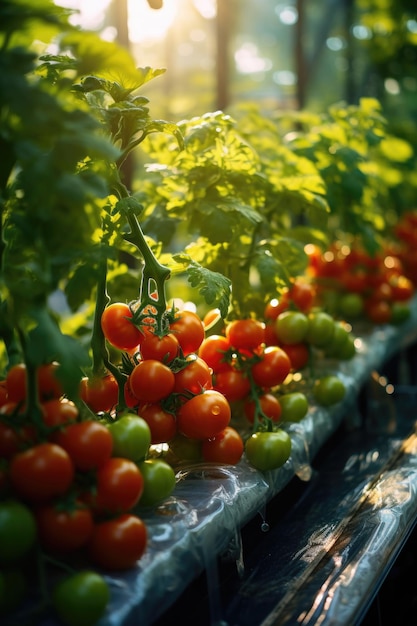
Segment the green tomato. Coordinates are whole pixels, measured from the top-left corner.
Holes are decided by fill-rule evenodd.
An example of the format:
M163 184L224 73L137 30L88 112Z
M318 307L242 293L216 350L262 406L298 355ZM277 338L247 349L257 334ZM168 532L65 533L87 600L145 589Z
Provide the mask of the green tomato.
M309 406L307 398L302 392L290 392L292 393L287 393L279 397L280 407L281 405L281 420L289 422L299 422L306 416Z
M86 570L75 573L69 576L57 584L53 592L53 605L61 621L68 626L92 626L105 614L110 598L110 592L109 587L103 576L93 571Z
M394 302L392 305L392 313L390 323L393 325L399 325L405 322L411 315L411 311L410 307L408 303L400 302Z
M34 516L29 508L24 504L15 500L8 500L0 503L0 563L10 563L21 558L31 549L35 542L37 534L37 528Z
M308 328L305 339L310 345L317 347L325 347L332 340L335 326L335 322L334 317L323 311L312 312L308 317Z
M8 568L2 568L0 571L0 615L12 612L22 603L27 587L27 583L22 570L17 567L12 567Z
M139 506L152 506L167 498L174 490L176 483L175 473L172 467L165 461L161 459L148 459L138 464L144 480L144 489L139 502Z
M345 326L343 322L335 322L333 335L329 343L324 347L325 353L327 356L336 358L340 360L347 360L351 358L355 355L356 351L354 343L354 340Z
M314 397L318 404L322 406L331 406L338 403L344 398L346 391L346 387L342 380L335 375L327 375L315 381L313 392Z
M275 332L280 342L284 344L296 344L304 341L309 327L308 316L299 311L284 311L278 315L275 324Z
M362 315L364 311L364 302L362 297L360 294L351 292L341 295L337 303L337 309L339 313L342 317L345 317L349 320L356 319Z
M202 459L202 441L191 439L178 433L169 443L169 447L174 457L181 461L198 461Z
M122 416L109 426L113 439L113 456L126 458L135 462L143 460L148 453L149 447L151 443L151 432L146 420L136 415L128 414Z
M246 458L251 465L260 471L264 471L276 469L282 466L288 459L291 453L291 439L289 435L286 431L280 429L272 432L259 432L252 434L246 442L245 447Z

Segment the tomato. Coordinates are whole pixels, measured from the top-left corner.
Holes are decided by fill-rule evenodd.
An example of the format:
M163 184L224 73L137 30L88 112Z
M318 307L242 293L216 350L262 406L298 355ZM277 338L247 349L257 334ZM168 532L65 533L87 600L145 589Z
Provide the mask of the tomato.
M229 402L236 402L245 398L250 391L250 382L245 372L240 370L235 369L229 366L228 370L218 372L214 377L213 388L225 396Z
M56 585L53 591L53 606L58 616L66 626L94 626L101 617L105 614L110 598L110 592L109 587L103 576L93 571L87 570L83 570L67 576Z
M131 414L127 414L120 417L108 427L113 441L113 456L126 458L136 462L145 458L148 453L151 442L151 431L149 426L145 420L136 415Z
M45 549L54 553L67 553L80 548L86 544L91 536L94 524L91 510L87 507L80 504L73 508L66 510L58 504L49 503L36 508L35 513L37 526L39 537L41 544Z
M227 356L231 349L230 341L225 336L213 334L205 338L199 347L198 354L207 364L213 371L215 373L229 369L229 362L228 364Z
M401 302L393 302L391 310L391 318L390 323L394 325L401 324L411 317L411 311L410 307L407 303Z
M177 426L175 416L171 413L163 409L160 404L146 404L138 408L138 415L145 420L150 430L151 436L151 444L165 443L170 441L175 435L177 431Z
M108 342L119 350L128 351L135 349L141 342L144 335L138 327L133 324L133 314L128 304L122 303L113 303L106 307L101 318L101 327L104 335Z
M265 329L264 333L265 337L265 344L266 346L273 345L278 345L279 343L278 337L276 333L275 326L275 322L269 321L267 321L265 325Z
M80 381L80 397L94 413L110 411L118 402L119 389L117 381L110 373L102 377L89 378L85 377Z
M392 309L391 304L387 302L382 300L376 301L372 299L368 299L365 303L365 308L368 319L375 324L382 325L390 323L392 316Z
M62 448L54 443L46 442L37 445L15 455L10 461L10 477L12 485L20 496L32 502L40 502L49 500L66 492L72 483L75 471L73 462L67 452Z
M84 421L75 423L65 427L53 436L53 441L62 447L68 453L77 469L84 471L95 469L107 461L111 457L113 446L113 440L110 431L105 425L93 420L86 420Z
M264 393L258 397L258 401L259 409L262 413L257 416L260 421L265 417L275 422L279 422L281 415L281 406L279 400L272 393ZM251 424L253 424L255 420L255 414L257 407L257 403L252 399L247 399L244 404L244 412L246 417Z
M92 561L98 566L108 570L126 570L132 568L142 556L146 548L147 542L147 531L146 526L140 518L132 514L125 513L116 518L101 522L96 524L89 545L88 553Z
M129 384L131 392L143 403L156 403L171 394L174 389L175 382L175 378L174 374L168 366L157 360L153 359L141 361L134 367L129 377Z
M390 279L389 283L391 288L392 295L392 299L396 302L404 302L410 300L414 293L414 287L412 281L408 278L402 275L398 276L394 276Z
M289 291L289 296L294 305L298 308L297 309L304 313L309 312L314 302L316 295L316 290L313 284L299 279L294 282Z
M244 451L244 443L239 433L233 428L229 426L213 437L209 439L204 440L202 444L202 455L204 460L208 462L212 462L220 464L227 464L236 465L240 460Z
M179 433L177 433L175 437L169 442L169 449L178 460L183 461L200 461L202 457L202 440L191 439Z
M279 298L274 298L266 304L264 311L264 317L266 320L275 321L281 312L288 310L290 303L289 293L287 289Z
M0 421L0 459L11 459L14 455L25 447L25 445L31 441L31 431L28 427L14 428L12 426ZM12 406L8 403L1 408L8 410L7 408Z
M309 324L307 315L299 311L285 311L280 313L276 319L276 325L275 329L279 341L284 344L291 344L300 343L304 341L308 330Z
M307 398L303 392L290 392L282 395L279 398L281 409L281 417L282 421L293 422L299 422L306 416L309 406Z
M78 418L79 412L75 404L67 399L55 399L57 398L46 401L42 403L43 422L51 429L71 423L75 422Z
M144 481L141 473L136 464L132 461L128 459L116 457L112 457L97 469L97 487L95 497L93 497L93 503L94 509L100 512L117 513L128 511L138 502L142 494L144 486Z
M201 344L205 337L205 328L203 322L197 314L191 311L184 310L176 313L174 321L170 325L170 330L176 337L179 343L184 356L198 351Z
M13 499L0 502L0 564L10 563L16 561L28 553L35 543L37 535L37 531L35 519L31 510L23 503Z
M182 405L177 414L177 423L179 432L192 439L207 439L214 436L228 426L231 418L231 410L228 402L224 395L215 390L207 390L202 393L193 397Z
M282 348L286 353L290 360L291 364L291 371L299 371L305 368L308 364L310 360L310 351L309 346L304 342L293 344L283 344Z
M39 394L41 401L49 399L62 397L64 392L62 385L58 377L58 374L60 365L56 362L53 362L41 365L37 369L37 381Z
M317 311L309 314L308 319L308 328L305 339L309 344L318 347L323 347L330 342L333 336L335 324L334 318L329 314L323 311Z
M144 478L144 489L140 501L140 506L153 506L169 497L174 490L176 483L175 473L172 467L164 460L155 458L156 459L148 459L140 463L138 466Z
M264 471L276 469L282 466L289 459L291 452L291 439L289 435L286 431L280 429L272 432L259 432L252 434L246 442L245 447L246 458L251 465L260 471Z
M226 336L229 340L232 347L238 350L242 349L247 350L254 350L264 342L265 336L265 325L258 320L249 318L247 319L240 319L230 322L226 327Z
M350 333L346 328L343 322L335 322L333 335L331 339L324 349L325 355L336 358L340 360L347 360L351 358L355 355L356 351L353 338L351 337Z
M322 406L331 406L339 402L344 398L346 391L346 387L342 380L335 375L327 375L315 381L313 388L314 399Z
M8 401L19 403L23 402L26 398L27 383L26 378L27 374L26 365L22 363L11 366L6 375L6 384L8 396Z
M143 338L140 347L141 356L143 360L149 359L153 359L161 361L167 364L171 362L179 353L179 343L177 338L172 332L161 336L159 336L154 333L147 333Z
M265 348L260 361L254 364L251 369L252 376L255 384L263 388L272 388L284 382L291 370L291 362L286 352L281 348L277 346L269 346Z
M193 394L198 394L204 389L208 389L212 388L212 371L205 361L200 357L195 354L192 354L187 357L186 365L182 369L175 373L175 378L174 393L182 393L189 392Z

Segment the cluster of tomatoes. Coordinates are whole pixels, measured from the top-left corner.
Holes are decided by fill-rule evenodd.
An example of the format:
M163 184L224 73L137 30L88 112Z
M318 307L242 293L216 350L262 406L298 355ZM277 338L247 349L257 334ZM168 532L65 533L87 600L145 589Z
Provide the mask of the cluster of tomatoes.
M403 322L410 315L409 302L414 293L414 285L406 270L399 251L397 245L387 245L373 256L358 244L347 245L342 242L336 242L323 253L313 246L307 246L310 261L309 272L314 280L323 303L337 315L351 321L363 318L374 324L397 324Z

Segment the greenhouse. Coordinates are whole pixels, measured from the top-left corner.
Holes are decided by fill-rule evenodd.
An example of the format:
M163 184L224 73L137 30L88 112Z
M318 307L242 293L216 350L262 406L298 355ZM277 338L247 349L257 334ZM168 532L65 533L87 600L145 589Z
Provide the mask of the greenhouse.
M414 626L416 620L417 504L417 6L409 0L4 0L0 2L0 624L6 626L175 626Z

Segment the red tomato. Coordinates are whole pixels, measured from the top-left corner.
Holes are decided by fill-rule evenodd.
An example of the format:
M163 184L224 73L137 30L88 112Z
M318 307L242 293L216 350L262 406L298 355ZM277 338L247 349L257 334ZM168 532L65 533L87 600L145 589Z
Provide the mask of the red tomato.
M109 412L118 402L119 389L118 384L113 375L109 374L102 377L92 378L83 377L80 383L80 397L94 413L103 412Z
M178 431L182 434L192 439L207 439L213 437L229 425L231 417L231 410L228 402L224 395L215 390L207 390L184 403L180 408L177 414L177 419Z
M238 463L242 456L244 449L244 443L239 433L233 428L229 426L212 438L203 441L202 446L202 456L205 461L224 464L230 464L234 465Z
M128 511L138 502L143 491L144 483L142 475L136 464L132 460L117 457L113 457L109 459L97 469L97 488L93 503L94 509L101 512L114 513L119 513Z
M229 364L227 358L228 353L230 352L231 346L229 340L225 336L213 334L205 338L199 347L198 354L207 364L213 371L215 373L229 369Z
M141 356L143 360L152 359L158 360L167 363L171 362L179 353L179 343L177 338L172 332L162 336L159 336L153 333L147 333L143 338L140 348Z
M291 371L299 371L303 369L308 364L310 357L310 353L309 346L305 343L301 342L296 344L287 344L282 346L282 348L286 353L290 359L291 363Z
M73 463L67 452L59 446L50 442L45 442L37 445L15 455L10 462L10 476L13 487L20 496L32 502L44 502L65 493L72 483L75 471Z
M101 318L101 325L103 333L108 342L120 350L127 351L132 350L140 344L144 335L138 327L136 327L132 321L133 317L133 313L128 304L122 303L113 303L106 307Z
M58 377L59 365L57 362L54 362L42 365L37 368L37 379L39 395L40 399L43 401L48 399L59 398L63 396L63 389Z
M129 377L129 383L130 389L134 396L142 403L156 403L171 394L174 389L175 381L175 376L171 369L160 361L153 359L141 361L134 367Z
M112 453L113 441L111 433L105 425L93 420L88 420L80 422L74 423L67 426L62 429L53 436L53 441L65 449L71 458L76 468L82 471L86 471L98 468L109 459Z
M45 504L36 509L35 513L39 538L42 546L49 551L60 553L67 553L82 547L88 542L92 534L94 525L92 513L89 508L81 505L71 510L66 510L55 504Z
M276 331L276 326L274 322L270 321L266 323L265 328L265 344L266 346L273 345L278 345L279 341Z
M187 356L187 363L184 368L175 373L175 378L174 393L182 393L189 392L193 394L198 394L204 389L208 389L212 388L212 371L205 361L195 354Z
M88 552L91 559L97 566L109 570L126 570L132 568L142 556L146 548L147 542L147 531L146 526L140 518L131 514L123 514L118 517L105 521L96 524L88 547Z
M26 370L26 365L22 363L11 366L6 375L6 384L8 396L8 400L11 402L20 403L26 399L26 389L27 385L26 378L27 375Z
M176 337L179 343L184 356L192 353L197 352L205 336L205 330L203 322L197 314L191 311L184 310L176 313L174 321L170 325L170 330Z
M259 406L259 411L257 418L261 421L265 417L275 422L279 422L281 417L281 406L279 401L272 393L266 393L258 396L258 404L252 399L247 399L244 404L244 412L246 417L251 424L253 424L255 420L255 414Z
M260 361L254 364L251 369L253 379L255 384L263 388L272 388L284 382L291 370L291 363L290 359L284 350L277 346L270 346L265 348Z
M53 428L74 422L78 419L79 412L75 404L67 399L55 399L57 398L46 401L42 404L43 420L48 427Z
M255 319L247 318L249 319L240 319L230 322L226 327L226 336L229 340L232 347L238 350L254 350L264 342L265 338L265 324Z
M265 319L271 321L275 321L279 314L284 311L288 309L290 304L289 292L287 289L279 298L275 298L268 302L264 310L264 315Z
M297 279L291 287L289 292L289 296L292 301L297 308L304 313L309 312L314 302L316 295L316 291L314 285L308 282Z
M177 426L175 416L171 413L165 410L158 404L146 404L138 408L138 415L146 421L151 431L151 443L154 444L169 442L175 435L177 431Z
M213 388L225 396L229 402L236 402L245 398L250 391L250 382L244 371L239 370L229 367L228 371L220 371L214 376Z

